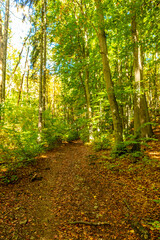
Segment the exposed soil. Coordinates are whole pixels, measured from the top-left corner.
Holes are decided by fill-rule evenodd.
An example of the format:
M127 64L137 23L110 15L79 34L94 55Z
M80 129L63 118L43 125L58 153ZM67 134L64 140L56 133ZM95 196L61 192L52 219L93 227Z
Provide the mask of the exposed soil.
M97 153L93 152L89 146L85 146L81 141L76 141L71 143L65 143L56 149L48 152L44 155L40 156L34 164L18 170L15 174L19 181L6 185L2 184L0 189L1 205L0 215L1 233L0 239L5 240L51 240L55 239L64 240L110 240L114 239L121 240L129 240L148 239L157 240L160 234L160 230L153 228L152 223L160 221L160 203L153 200L160 200L160 141L150 143L152 149L146 148L146 157L137 161L129 155L118 159L112 159L109 155L109 151L102 151ZM155 132L159 139L160 133L159 128Z

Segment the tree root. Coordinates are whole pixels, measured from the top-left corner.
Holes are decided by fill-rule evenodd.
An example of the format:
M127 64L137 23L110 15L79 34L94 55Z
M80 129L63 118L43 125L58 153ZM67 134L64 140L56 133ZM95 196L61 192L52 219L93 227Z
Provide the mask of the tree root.
M128 210L129 217L128 222L134 230L139 236L141 240L147 240L151 239L150 233L148 229L147 228L142 226L142 225L138 220L138 218L134 215L131 216L133 217L130 216L131 208L129 204L126 199L123 199L123 203L124 202L126 206L129 211Z
M110 223L106 222L94 222L80 221L75 221L73 222L68 222L71 224L82 224L95 226L108 225L112 225Z

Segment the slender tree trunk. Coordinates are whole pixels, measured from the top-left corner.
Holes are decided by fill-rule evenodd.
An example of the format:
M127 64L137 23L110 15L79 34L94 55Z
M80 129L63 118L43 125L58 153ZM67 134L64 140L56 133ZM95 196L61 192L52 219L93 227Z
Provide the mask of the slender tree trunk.
M122 121L119 113L118 104L116 100L114 89L113 80L112 82L110 68L109 63L107 46L105 32L104 18L102 4L101 5L101 0L95 0L96 7L97 11L98 23L98 36L100 47L103 65L103 69L104 79L106 83L107 92L111 110L114 128L115 144L115 148L117 148L119 143L120 144L123 140L123 132Z
M87 63L86 65L84 77L85 77L84 81L86 94L87 112L87 118L89 122L89 137L88 139L90 143L93 140L92 125L91 121L92 117L91 105L90 98L89 81L89 56L88 39L87 31L85 28L85 37L84 42L85 40L84 53L84 59Z
M124 130L125 126L124 115L123 103L124 95L123 97L124 93L123 95L124 90L123 92L122 79L122 64L120 58L119 60L119 56L118 55L118 61L117 63L118 67L117 65L118 70L117 68L118 72L117 70L118 74L118 83L120 91L121 91L120 94L121 103L119 105L120 116L122 120L122 125Z
M125 115L125 133L129 134L129 129L131 129L131 125L132 111L132 95L130 94L126 94L126 98ZM131 90L132 88L132 66L130 69L129 66L128 50L128 46L127 39L125 41L126 54L125 52L126 55L125 60L125 76L127 83L128 81L128 87L129 85Z
M25 75L26 71L27 64L29 51L29 47L28 46L27 52L26 59L25 63L24 72L22 76L22 78L19 90L18 100L17 104L18 106L21 98L22 89Z
M55 84L55 79L53 82L53 91L52 95L53 93L52 98L51 102L52 101L51 103L52 111L52 120L53 118L56 114L56 109L55 96L56 89Z
M19 53L18 61L11 75L10 80L11 80L15 73L17 69L17 68L20 63L22 55L24 49L28 39L31 33L31 29L28 35L24 40L20 54Z
M153 82L154 86L153 85L154 89L154 117L156 123L158 112L158 93L157 89L159 89L160 85L159 83L158 85L158 62L157 64L158 56L158 47L156 44L156 52L154 58L155 63L154 74L154 78Z
M41 24L41 37L40 42L41 40L40 47L40 71L39 88L39 116L38 127L40 132L42 131L43 121L43 68L44 54L44 50L43 43L44 39L43 35L44 27L44 7L42 7ZM43 6L43 3L42 4Z
M5 95L6 79L6 69L7 53L7 49L8 33L9 17L9 10L10 0L6 0L6 4L5 17L4 35L3 44L3 63L2 67L3 65L2 72L2 100L4 103L5 99Z
M2 24L1 9L0 12L0 122L1 120L1 116L2 118L1 114L3 113L1 113L2 97L2 69L3 55L3 41L2 28Z
M137 140L140 136L140 128L141 124L140 117L141 112L140 111L140 90L141 72L141 63L140 50L139 46L138 35L136 19L136 13L135 13L132 18L131 26L132 28L133 49L134 63L134 134ZM133 150L136 151L140 151L140 143L138 143L134 145Z
M43 113L45 112L46 104L46 63L47 47L47 37L46 33L47 25L47 14L46 16L47 10L47 4L46 0L44 0L43 6L44 12L44 20L43 27L44 25L43 30L44 37L43 41L44 45L43 50L44 57L43 62ZM44 126L45 124L45 119L42 120L44 120ZM44 118L44 116L42 117Z
M79 40L79 47L81 50L79 51L83 54L81 55L83 56L79 55L80 60L82 56L82 62L83 64L85 63L83 74L81 72L79 73L81 82L84 89L85 96L86 102L87 113L86 114L86 118L88 121L88 139L86 139L90 142L93 141L93 137L92 122L91 123L92 116L91 103L90 98L89 79L90 75L89 68L89 55L88 36L88 31L87 27L82 25L80 29L79 30L80 33L83 38L83 43L82 45ZM83 4L81 0L79 5L82 16L83 15L84 17L86 13L86 6L84 2ZM75 13L74 11L76 19L77 18L76 14L76 10ZM79 33L78 36L79 38Z
M29 67L29 63L27 63L27 75L26 80L27 94L27 101L29 98L29 74L30 70Z
M90 98L89 83L89 71L87 68L86 71L84 75L85 75L85 80L84 78L85 86L86 97L87 109L87 119L90 120L92 116L90 102Z

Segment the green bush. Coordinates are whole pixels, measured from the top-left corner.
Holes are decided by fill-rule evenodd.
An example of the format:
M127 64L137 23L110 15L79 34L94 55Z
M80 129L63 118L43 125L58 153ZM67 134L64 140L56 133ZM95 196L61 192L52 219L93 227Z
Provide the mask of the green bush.
M76 130L71 130L67 133L69 134L66 134L66 141L70 142L76 140L80 139L79 138L78 131Z
M42 132L42 137L41 142L44 148L46 149L50 149L54 148L57 144L62 142L62 138L61 134L56 133L54 128L44 128Z
M111 147L111 143L109 139L109 136L107 135L101 135L103 136L96 137L93 144L93 149L96 151L105 150L110 148Z
M41 152L43 148L43 144L37 141L38 137L38 132L34 131L22 132L18 132L17 130L3 127L3 142L0 143L0 158L1 162L4 162L8 164L9 168L15 167L20 165L20 163L23 164L23 162L30 161Z

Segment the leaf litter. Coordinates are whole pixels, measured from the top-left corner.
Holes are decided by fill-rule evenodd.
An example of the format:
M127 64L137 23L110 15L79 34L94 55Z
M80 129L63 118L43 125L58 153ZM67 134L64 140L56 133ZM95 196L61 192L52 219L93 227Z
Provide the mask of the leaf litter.
M111 158L108 151L93 152L92 148L85 145L79 140L66 144L66 143L53 150L46 153L45 157L40 156L35 163L26 167L17 170L18 181L12 184L5 185L1 183L0 188L1 209L0 214L0 224L1 240L50 240L54 239L65 240L110 240L114 239L121 240L137 240L146 239L157 240L160 234L159 224L160 220L160 184L159 180L160 170L160 157L159 153L160 141L156 142L153 141L148 144L152 147L146 149L145 157L134 163L129 155L116 159ZM157 137L160 137L159 127L156 131Z

